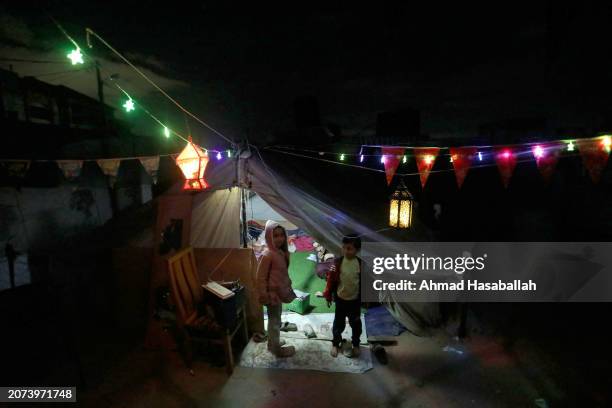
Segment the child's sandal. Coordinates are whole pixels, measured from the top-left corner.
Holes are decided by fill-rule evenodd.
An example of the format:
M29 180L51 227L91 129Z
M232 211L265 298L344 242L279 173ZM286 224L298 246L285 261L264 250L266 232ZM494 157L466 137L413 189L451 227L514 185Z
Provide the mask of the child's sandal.
M284 358L293 356L295 353L295 348L292 346L286 346L284 347L280 347L280 349L274 353L277 357Z
M281 331L287 332L292 331L297 331L297 327L296 324L288 322L282 322L280 330Z

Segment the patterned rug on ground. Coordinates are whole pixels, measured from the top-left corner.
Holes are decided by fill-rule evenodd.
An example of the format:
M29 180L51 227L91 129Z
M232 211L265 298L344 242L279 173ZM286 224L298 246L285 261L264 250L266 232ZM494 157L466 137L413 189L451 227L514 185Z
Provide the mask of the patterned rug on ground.
M334 313L322 313L302 316L295 313L283 313L282 320L297 324L298 331L292 332L281 332L281 338L285 340L287 345L295 346L296 351L295 355L288 358L278 358L267 350L267 342L257 343L251 340L242 353L239 365L244 367L313 370L332 372L362 373L372 368L372 358L369 347L364 346L367 338L362 316L362 325L364 329L361 338L362 346L360 347L361 355L357 358L348 358L341 353L335 358L330 355L331 341L331 330ZM313 339L307 339L303 332L305 324L310 324L318 337ZM351 329L348 323L342 337L347 340L344 344L344 348L350 348Z

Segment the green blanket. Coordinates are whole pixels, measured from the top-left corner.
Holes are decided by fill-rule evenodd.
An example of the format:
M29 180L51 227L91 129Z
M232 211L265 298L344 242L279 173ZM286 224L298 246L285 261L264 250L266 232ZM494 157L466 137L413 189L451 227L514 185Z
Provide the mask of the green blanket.
M292 281L293 288L306 292L311 294L310 299L311 309L310 313L327 313L335 311L333 303L330 309L327 307L325 299L316 297L315 293L320 290L322 293L325 288L325 281L319 278L315 272L316 263L306 259L312 253L308 252L295 252L290 255L290 261L289 274ZM283 310L287 310L287 305L283 305Z

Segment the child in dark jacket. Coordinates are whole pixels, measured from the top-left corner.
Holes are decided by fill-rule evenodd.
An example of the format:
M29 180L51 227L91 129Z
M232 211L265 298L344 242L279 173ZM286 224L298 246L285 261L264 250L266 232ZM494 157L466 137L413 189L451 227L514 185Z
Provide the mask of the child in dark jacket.
M361 269L361 260L356 256L361 247L361 238L356 235L348 235L342 239L342 256L335 261L328 274L324 295L329 306L335 300L335 313L332 331L333 335L331 355L336 358L342 341L341 335L345 328L347 316L352 330L352 349L347 357L356 357L360 356L360 337L362 332L361 315L360 279Z

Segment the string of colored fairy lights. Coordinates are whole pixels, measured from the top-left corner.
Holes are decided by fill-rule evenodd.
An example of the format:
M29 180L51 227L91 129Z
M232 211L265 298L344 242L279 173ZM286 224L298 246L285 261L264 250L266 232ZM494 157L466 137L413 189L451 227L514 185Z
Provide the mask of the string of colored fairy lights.
M230 144L231 148L223 150L212 149L197 145L206 152L214 152L217 160L222 160L225 152L229 159L235 146L233 141L215 129L183 106L160 87L154 81L138 68L95 32L86 28L88 46L92 48L90 37L92 35L108 48L146 80L150 84L166 97L184 113L188 115L194 119ZM186 137L172 127L162 121L140 102L138 102L122 87L118 84L116 79L109 75L107 76L112 79L113 85L127 98L122 105L127 113L134 111L138 107L148 116L154 121L161 126L163 135L167 138L173 135L184 141L193 143L190 137ZM78 43L61 25L56 19L50 17L60 31L75 47L67 56L73 65L84 64L86 60L91 61L97 65L100 71L104 71L99 61L95 61L86 53L83 50Z

